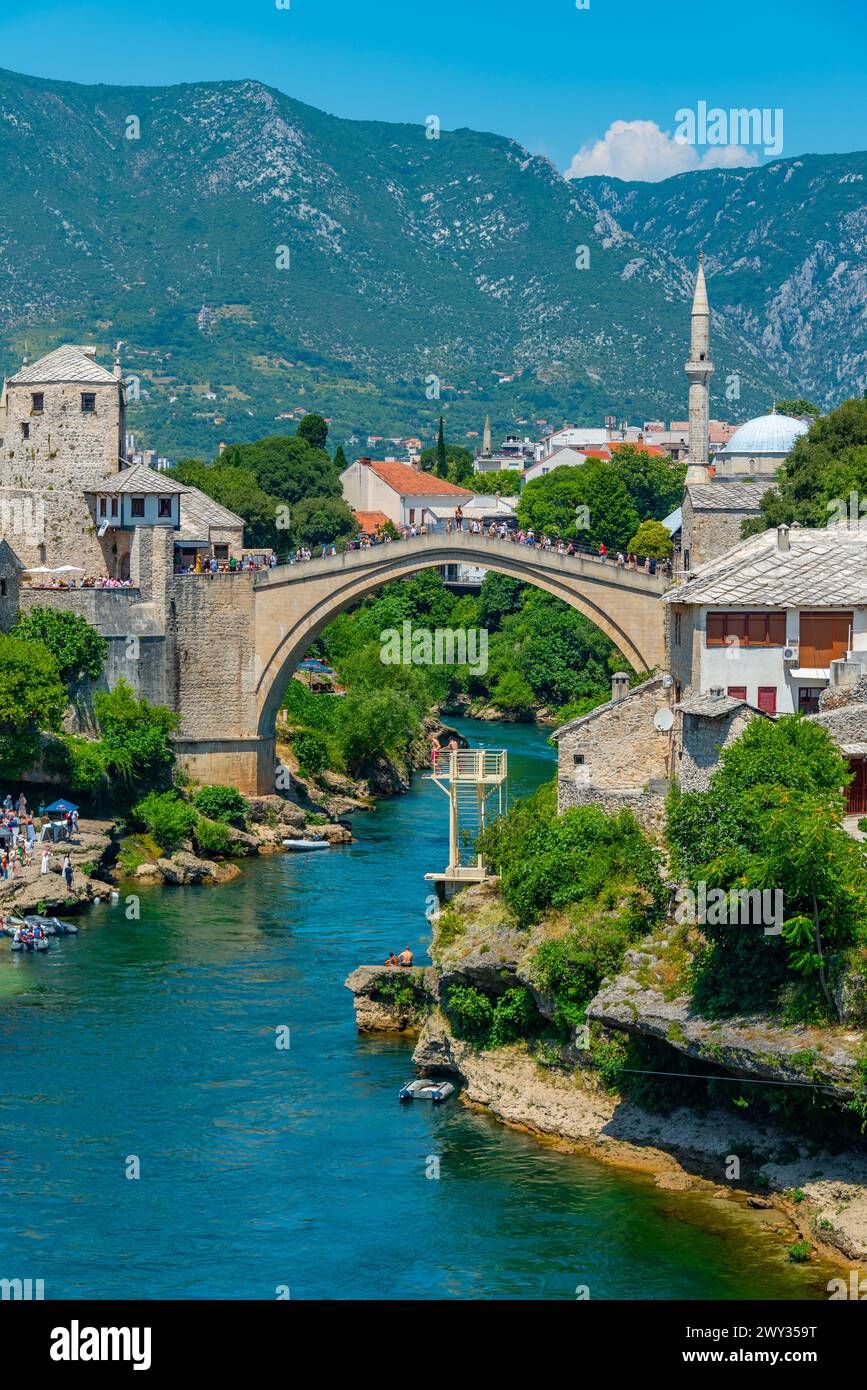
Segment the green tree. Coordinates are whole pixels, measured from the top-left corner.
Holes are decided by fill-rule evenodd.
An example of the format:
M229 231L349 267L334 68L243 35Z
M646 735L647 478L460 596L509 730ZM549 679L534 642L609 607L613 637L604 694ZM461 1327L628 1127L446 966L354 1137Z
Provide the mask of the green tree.
M531 719L535 702L534 692L528 683L517 670L512 669L505 672L493 689L491 698L494 706L502 712L523 720Z
M639 518L626 487L614 465L605 461L594 461L580 466L561 466L526 484L518 500L517 515L520 526L566 538L572 538L596 548L603 541L609 549L624 548L639 526Z
M68 694L61 680L56 660L42 643L17 636L0 634L0 776L16 777L37 763L40 748L39 731L58 729Z
M640 517L662 520L681 504L687 465L653 455L639 447L623 445L615 450L612 461L614 469L626 487L635 510Z
M475 477L472 453L463 446L445 443L443 432L443 421L441 416L437 444L426 448L420 456L420 468L424 471L431 471L437 476L461 485L476 481Z
M821 413L820 409L811 401L805 398L793 398L785 400L780 400L775 403L777 413L796 418L803 416L819 417Z
M221 457L222 466L236 466L252 472L262 490L272 497L291 505L313 497L340 498L341 486L336 468L324 449L312 447L303 437L275 435L250 443L229 445Z
M342 445L338 444L334 455L333 464L335 469L339 474L346 470L349 465Z
M211 821L222 821L244 827L249 810L249 804L245 797L233 787L216 784L203 786L197 790L193 798L193 804L200 813Z
M315 449L324 450L326 445L328 433L328 425L324 417L318 413L307 413L302 418L297 427L296 436Z
M312 546L335 542L355 534L359 529L357 520L342 498L324 497L311 497L296 504L291 510L291 535L293 543Z
M867 909L862 848L842 830L843 789L851 774L825 729L799 716L782 716L778 721L754 719L739 739L727 747L705 793L674 794L669 805L668 832L674 868L696 892L700 882L726 893L768 889L782 894L784 918L781 935L764 931L767 923L727 913L720 923L710 914L702 930L710 944L696 968L694 1006L712 1017L776 1006L782 986L805 988L834 1015L832 967L839 972L843 951L866 932Z
M245 541L249 546L274 546L278 539L277 521L286 505L281 500L266 493L260 486L252 469L224 463L225 454L211 466L199 460L183 460L170 472L177 481L197 488L218 503L243 518Z
M111 691L97 693L94 699L94 709L103 747L107 754L114 758L117 769L123 768L129 781L143 788L159 784L166 780L174 762L174 752L170 738L179 725L179 717L171 710L137 697L125 681L119 680Z
M358 773L367 762L378 757L399 754L420 729L420 720L410 701L396 689L383 688L376 690L352 690L342 699L339 714L339 726L347 763L352 774Z
M479 594L479 615L481 625L492 631L498 631L506 617L520 611L529 588L525 583L510 576L488 570L485 574Z
M84 677L95 679L101 674L108 649L108 640L102 636L80 615L60 609L44 607L36 607L21 615L10 635L26 640L42 642L55 659L60 677L68 685Z
M668 558L672 554L673 546L671 535L660 521L648 520L641 523L636 533L628 543L628 549L638 556L660 560Z
M478 474L475 479L479 491L501 497L514 497L519 494L522 475L519 469L502 469L497 472L489 472Z
M180 799L176 792L168 791L163 793L151 792L133 807L133 817L144 826L153 837L165 855L170 855L190 836L199 819L198 814L192 806Z
M444 435L444 420L442 414L439 419L439 424L434 471L440 478L446 478L447 474L447 462L446 449ZM424 466L424 456L422 456L422 466Z

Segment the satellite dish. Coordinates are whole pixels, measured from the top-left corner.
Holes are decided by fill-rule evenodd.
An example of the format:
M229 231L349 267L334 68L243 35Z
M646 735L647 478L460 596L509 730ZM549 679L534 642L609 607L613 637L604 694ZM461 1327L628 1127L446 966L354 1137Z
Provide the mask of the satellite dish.
M653 723L658 732L667 732L672 728L674 720L673 712L669 709L664 707L655 712Z

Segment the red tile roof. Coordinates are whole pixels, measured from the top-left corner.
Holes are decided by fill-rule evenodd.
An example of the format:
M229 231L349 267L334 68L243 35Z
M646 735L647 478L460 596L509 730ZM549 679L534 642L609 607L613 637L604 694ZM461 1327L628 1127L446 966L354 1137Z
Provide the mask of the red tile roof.
M642 443L621 441L610 444L611 451L627 447L631 447L654 456L664 456L664 450L658 446Z
M580 450L588 457L609 461L611 456L609 446L601 447L587 447Z
M364 534L375 534L390 520L383 511L354 511L353 515L358 522Z
M473 495L471 491L457 486L446 480L414 468L410 465L397 462L362 459L358 461L369 468L383 481L402 496L452 496L456 498L466 498Z

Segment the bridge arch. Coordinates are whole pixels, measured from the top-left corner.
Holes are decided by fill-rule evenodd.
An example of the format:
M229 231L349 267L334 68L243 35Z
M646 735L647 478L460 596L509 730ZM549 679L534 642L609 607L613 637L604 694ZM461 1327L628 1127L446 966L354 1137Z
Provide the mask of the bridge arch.
M262 741L273 741L277 713L292 674L307 648L336 616L391 580L406 577L427 568L449 564L475 564L534 585L565 601L601 629L636 670L649 670L665 663L663 606L660 600L668 584L665 578L622 569L585 555L565 556L488 537L462 533L450 536L435 534L293 566L283 566L259 575L254 589L257 734Z

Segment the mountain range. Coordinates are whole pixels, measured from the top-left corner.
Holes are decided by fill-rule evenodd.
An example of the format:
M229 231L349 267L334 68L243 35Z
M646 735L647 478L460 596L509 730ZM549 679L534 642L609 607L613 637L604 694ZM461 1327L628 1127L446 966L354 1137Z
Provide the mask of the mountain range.
M301 412L317 409L332 419L331 440L365 453L369 435L433 437L441 412L451 441L470 443L489 412L496 432L512 427L538 434L540 422L601 424L605 413L634 421L685 416L689 305L697 253L703 249L713 314L713 415L735 420L766 411L774 397L798 394L828 406L867 387L865 154L807 156L747 169L704 170L650 185L598 178L568 181L547 161L501 135L336 118L252 80L155 87L83 86L0 71L0 317L2 370L66 340L95 343L107 357L120 340L125 371L135 379L130 422L148 444L174 456L213 456L219 442L290 431Z

